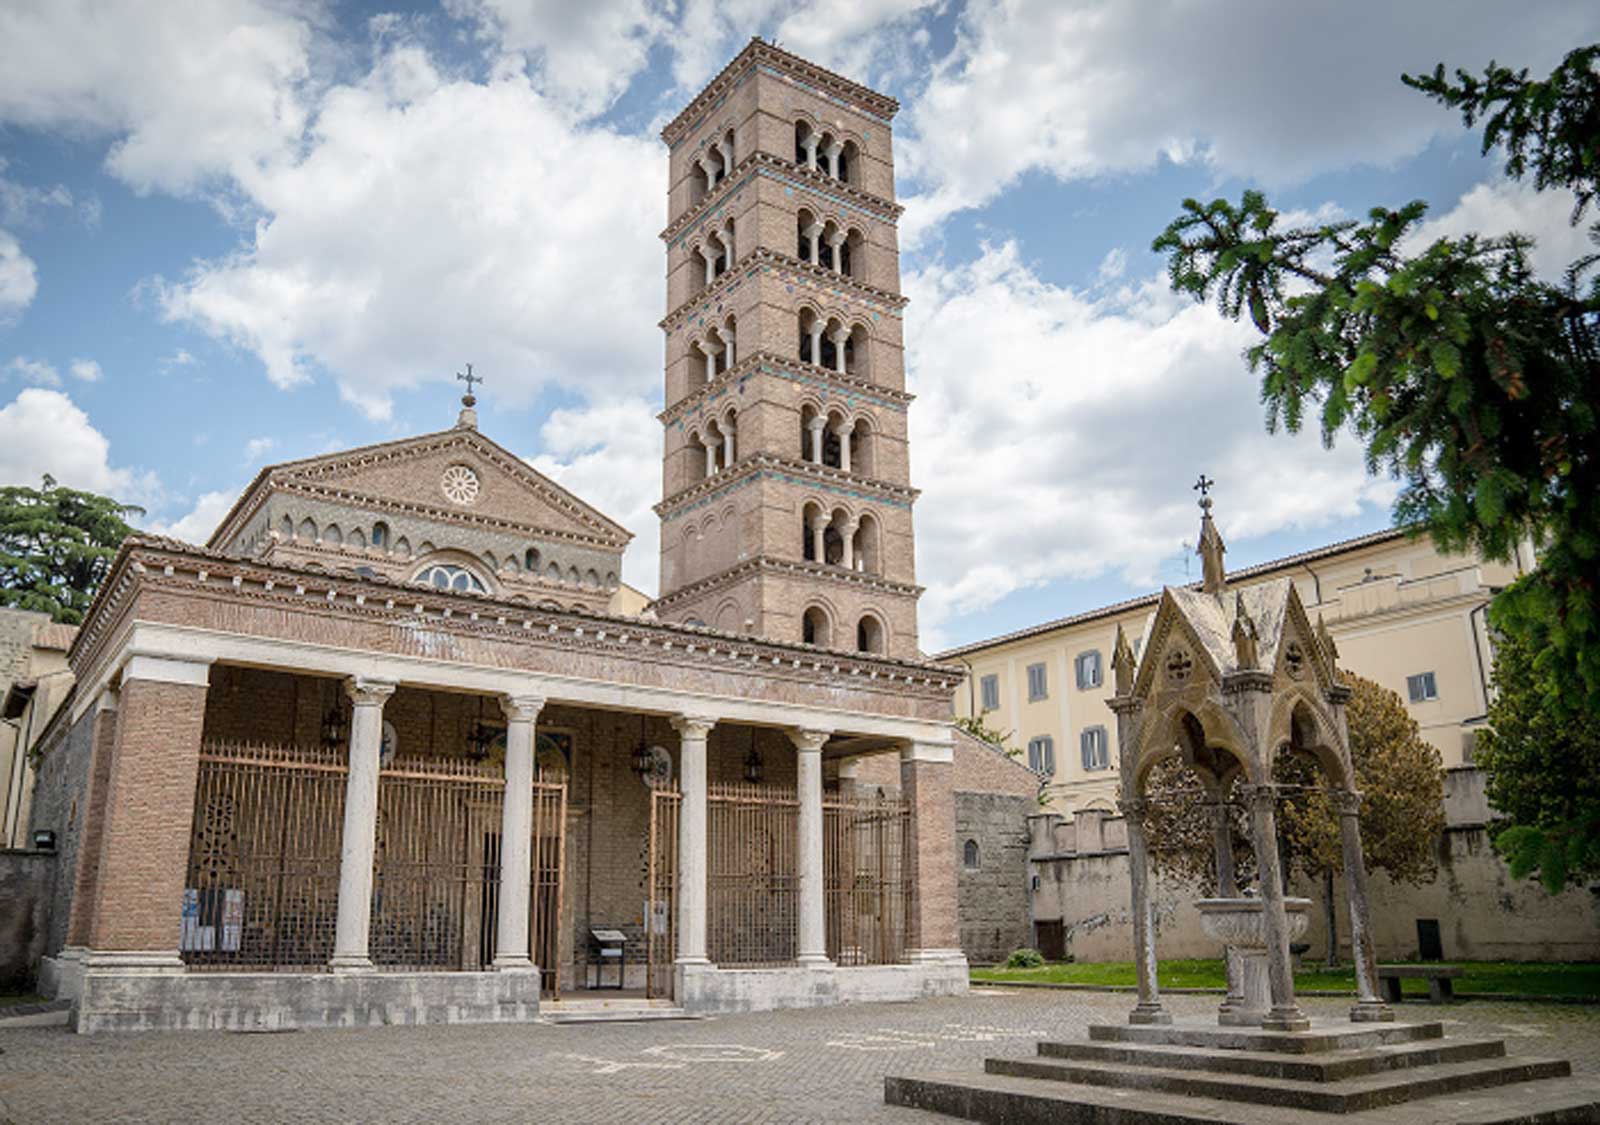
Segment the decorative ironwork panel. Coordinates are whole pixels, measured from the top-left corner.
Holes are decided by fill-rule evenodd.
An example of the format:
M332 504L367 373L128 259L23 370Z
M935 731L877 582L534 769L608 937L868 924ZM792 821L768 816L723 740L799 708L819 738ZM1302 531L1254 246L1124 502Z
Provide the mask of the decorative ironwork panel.
M828 957L841 966L905 963L907 956L907 918L912 889L910 858L912 814L908 801L891 798L846 799L830 796L823 804L826 939Z
M314 970L324 967L332 953L336 921L341 833L347 766L342 752L256 743L207 743L200 754L187 880L182 909L181 956L192 969Z
M646 879L647 895L647 916L645 920L647 956L646 997L672 997L676 948L676 884L679 813L682 795L675 789L657 788L651 791L649 838Z
M564 882L567 791L566 783L541 781L534 784L530 900L530 932L533 962L540 968L542 991L552 998L559 998L560 937Z
M798 802L794 789L745 784L719 784L708 788L708 875L707 958L723 968L793 965L797 952L798 888Z

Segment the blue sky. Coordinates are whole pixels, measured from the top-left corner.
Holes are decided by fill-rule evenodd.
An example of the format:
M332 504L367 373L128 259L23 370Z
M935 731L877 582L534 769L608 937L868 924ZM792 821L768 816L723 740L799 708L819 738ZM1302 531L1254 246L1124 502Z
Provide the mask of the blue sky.
M1399 85L1400 71L1496 60L1543 70L1600 32L1600 10L1579 2L1268 3L858 0L544 3L480 0L408 5L226 0L200 5L22 1L0 14L0 483L31 482L43 473L145 504L149 527L200 540L261 464L448 426L465 361L485 376L481 428L635 530L626 576L653 591L658 470L665 158L658 128L755 33L895 95L910 384L925 647L959 644L1183 580L1196 516L1188 483L1203 469L1219 480L1217 510L1236 566L1386 526L1392 486L1366 478L1354 443L1265 434L1241 328L1168 293L1149 243L1188 196L1232 195L1260 185L1283 211L1336 216L1421 197L1432 202L1430 234L1519 229L1536 236L1548 263L1566 260L1568 201L1504 181L1452 116Z

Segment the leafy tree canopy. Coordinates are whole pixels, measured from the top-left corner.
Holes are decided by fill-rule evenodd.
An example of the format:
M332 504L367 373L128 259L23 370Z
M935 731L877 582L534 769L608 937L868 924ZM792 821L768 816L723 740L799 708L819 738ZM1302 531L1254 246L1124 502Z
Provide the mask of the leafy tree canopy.
M1426 529L1445 551L1478 550L1491 559L1511 560L1517 544L1530 539L1539 547L1538 568L1496 597L1492 613L1497 628L1524 641L1551 707L1578 714L1600 712L1600 613L1596 586L1600 554L1600 283L1594 277L1597 253L1578 258L1558 284L1534 275L1527 237L1497 232L1421 243L1416 234L1427 204L1373 209L1365 219L1290 227L1259 191L1245 191L1239 203L1190 201L1152 245L1168 256L1171 285L1199 300L1214 299L1228 318L1248 317L1264 338L1246 353L1252 369L1260 373L1269 428L1299 429L1309 412L1318 415L1325 443L1347 426L1364 443L1370 471L1386 470L1403 483L1394 514L1403 523ZM1461 71L1447 79L1444 67L1405 82L1484 126L1484 147L1503 150L1510 177L1532 176L1538 188L1569 188L1577 199L1571 220L1578 223L1600 186L1600 44L1570 52L1546 81L1491 64L1480 79ZM1590 236L1600 246L1600 222Z
M1519 878L1536 873L1551 894L1600 874L1600 717L1549 708L1533 655L1524 642L1513 636L1502 636L1496 650L1494 680L1497 696L1488 709L1488 728L1479 734L1476 761L1486 773L1488 799L1503 819L1491 828L1497 846L1507 857L1513 875Z
M1359 818L1367 870L1386 872L1393 881L1417 884L1435 875L1437 841L1444 828L1442 766L1438 751L1424 739L1399 696L1371 680L1345 673L1353 694L1346 710L1356 787L1363 795ZM1210 893L1215 890L1214 807L1202 791L1198 777L1176 757L1153 769L1145 792L1151 803L1145 829L1155 869L1198 885ZM1328 782L1318 766L1304 755L1278 754L1272 780L1287 787L1276 812L1284 868L1296 867L1310 878L1343 871L1339 817L1326 791ZM1245 811L1229 794L1227 803L1235 863L1242 883L1253 877L1254 865Z
M63 488L47 475L38 489L21 486L0 487L0 605L47 613L57 622L80 624L123 539L133 532L124 519L144 510L93 493Z

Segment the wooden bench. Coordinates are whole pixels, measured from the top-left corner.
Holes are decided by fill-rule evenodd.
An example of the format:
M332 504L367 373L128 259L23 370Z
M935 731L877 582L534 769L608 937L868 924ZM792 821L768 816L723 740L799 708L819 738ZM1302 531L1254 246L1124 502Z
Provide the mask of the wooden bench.
M1453 980L1462 976L1462 970L1459 966L1442 964L1381 965L1377 967L1380 986L1385 999L1395 1005L1402 1001L1401 982L1406 979L1424 979L1428 981L1430 1000L1435 1003L1442 1003L1453 999Z

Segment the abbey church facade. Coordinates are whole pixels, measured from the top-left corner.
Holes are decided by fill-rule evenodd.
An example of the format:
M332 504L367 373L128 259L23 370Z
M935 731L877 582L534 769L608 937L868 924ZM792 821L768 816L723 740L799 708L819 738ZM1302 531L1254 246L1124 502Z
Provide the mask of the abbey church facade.
M142 536L127 541L68 655L76 686L41 737L31 827L54 834L61 864L46 944L47 986L73 998L78 1030L516 1020L600 983L697 1012L919 996L964 990L967 970L957 937L951 696L960 672L920 658L909 472L889 99L755 40L664 130L670 161L660 596L643 616L611 612L630 533L480 431L470 393L452 429L264 469L204 547ZM898 786L852 786L865 764Z

